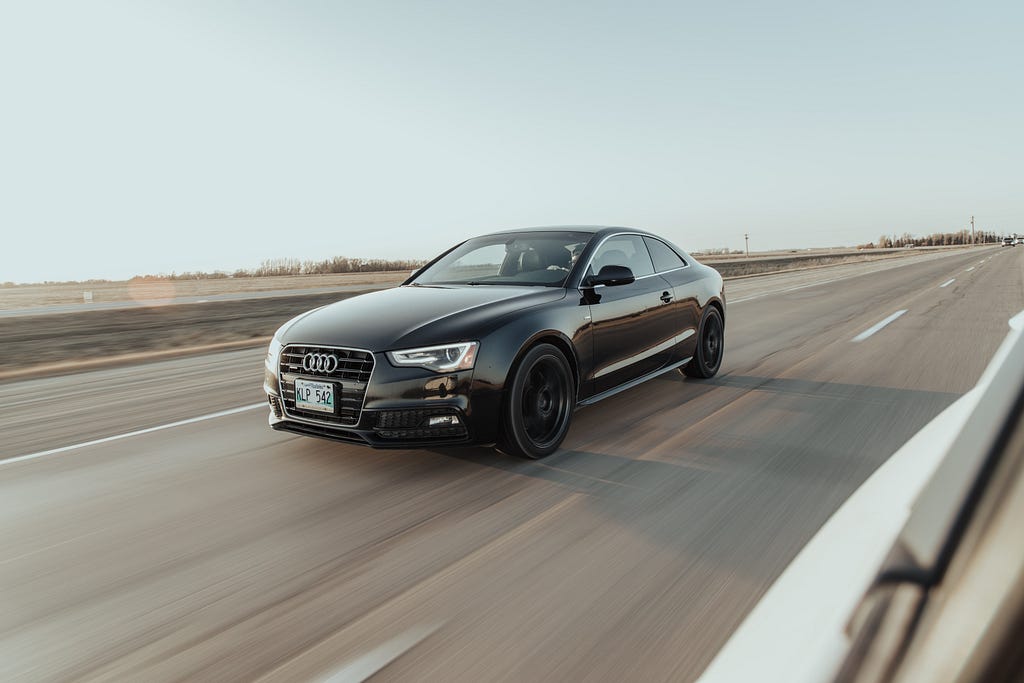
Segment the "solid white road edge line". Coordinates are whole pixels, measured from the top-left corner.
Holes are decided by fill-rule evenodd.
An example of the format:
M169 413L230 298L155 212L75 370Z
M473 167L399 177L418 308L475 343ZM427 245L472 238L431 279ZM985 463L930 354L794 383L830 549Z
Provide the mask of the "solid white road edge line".
M258 403L215 412L166 424L102 438L81 443L14 457L0 460L0 465L10 464L56 454L136 436L231 415L252 410L263 407L267 407L267 403Z
M955 282L955 278L952 278L940 285L940 288L944 288Z
M361 683L371 677L432 634L439 628L441 624L417 626L388 641L368 652L350 661L340 669L323 678L318 679L320 683Z
M854 337L851 341L856 342L862 341L870 337L894 321L907 312L907 309L901 309Z

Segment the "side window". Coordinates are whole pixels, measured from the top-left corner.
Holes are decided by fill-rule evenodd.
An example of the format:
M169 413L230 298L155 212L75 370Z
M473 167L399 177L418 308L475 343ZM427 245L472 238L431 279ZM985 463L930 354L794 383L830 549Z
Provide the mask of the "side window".
M684 267L686 264L684 260L669 247L664 243L659 240L645 237L644 239L651 254L656 272L663 272Z
M592 260L588 275L594 275L607 265L627 266L637 278L655 273L652 261L642 237L635 235L620 235L609 238L600 246Z

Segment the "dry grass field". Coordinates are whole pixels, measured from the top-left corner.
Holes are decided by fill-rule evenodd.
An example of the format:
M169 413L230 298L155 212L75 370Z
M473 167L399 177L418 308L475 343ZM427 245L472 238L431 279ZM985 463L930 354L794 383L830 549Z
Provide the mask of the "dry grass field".
M407 271L311 275L184 280L155 279L109 282L88 284L83 283L35 284L0 287L0 311L41 306L84 303L83 292L91 292L94 303L127 301L168 302L181 297L200 297L243 292L256 292L388 284L401 282L409 276Z
M56 374L89 368L93 362L118 362L157 352L193 351L207 349L214 345L232 344L242 346L263 344L281 324L301 312L358 294L359 291L239 300L217 301L166 306L143 306L121 309L63 313L7 318L0 327L0 381L17 375Z

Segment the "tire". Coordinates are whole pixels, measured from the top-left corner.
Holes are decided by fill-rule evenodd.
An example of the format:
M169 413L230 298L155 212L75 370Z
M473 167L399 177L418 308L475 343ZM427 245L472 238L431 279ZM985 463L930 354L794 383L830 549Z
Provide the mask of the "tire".
M693 358L683 369L684 374L690 377L702 379L707 379L716 375L720 367L724 353L724 326L722 317L716 306L708 305L703 315L699 326L697 347Z
M571 368L564 354L554 345L540 344L529 349L517 365L508 388L507 398L503 407L502 437L498 445L499 450L510 455L533 459L539 459L554 453L559 447L567 434L575 405L575 382Z

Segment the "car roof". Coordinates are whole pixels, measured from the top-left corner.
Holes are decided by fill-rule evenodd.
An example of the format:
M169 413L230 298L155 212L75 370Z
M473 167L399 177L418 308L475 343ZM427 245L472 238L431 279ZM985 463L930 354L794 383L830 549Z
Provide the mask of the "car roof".
M618 226L576 225L558 225L554 226L537 226L521 228L516 228L496 231L488 234L492 235L526 233L533 232L575 232L588 233L601 236L622 232L627 232L653 236L653 234L645 230L628 227Z

